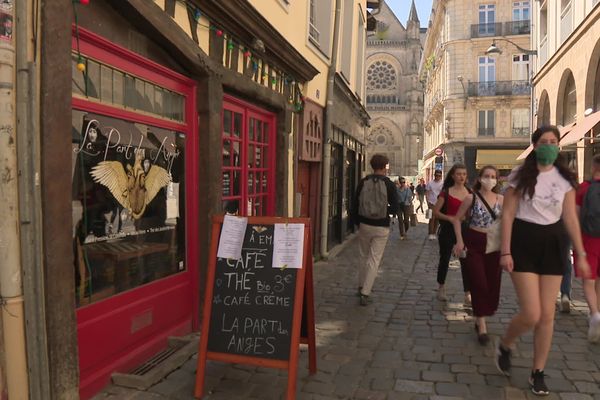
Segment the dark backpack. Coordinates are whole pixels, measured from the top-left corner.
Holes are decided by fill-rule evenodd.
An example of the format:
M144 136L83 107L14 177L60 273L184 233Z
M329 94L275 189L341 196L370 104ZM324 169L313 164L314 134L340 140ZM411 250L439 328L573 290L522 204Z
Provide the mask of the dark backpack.
M366 218L376 220L386 218L388 215L388 208L387 187L385 177L380 177L375 175L371 175L364 180L362 189L359 195L359 215Z
M600 237L600 181L590 181L590 185L583 199L580 211L580 219L582 231L586 234L593 237Z

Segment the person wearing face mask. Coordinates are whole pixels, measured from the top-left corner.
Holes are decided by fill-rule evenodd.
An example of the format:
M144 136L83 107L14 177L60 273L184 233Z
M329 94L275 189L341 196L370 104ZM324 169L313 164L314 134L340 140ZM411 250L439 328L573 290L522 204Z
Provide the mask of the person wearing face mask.
M453 247L456 242L456 238L452 224L455 216L463 200L471 194L470 190L465 186L467 178L467 173L466 166L462 164L455 164L446 175L441 192L434 207L433 214L440 222L440 226L438 239L439 247L439 262L437 274L438 289L437 298L441 301L449 301L446 294L445 283ZM463 302L467 305L471 305L471 297L469 289L469 283L464 268L464 259L461 258L460 261L463 286L465 297Z
M558 142L561 136L556 126L546 126L536 129L531 138L534 150L529 154L522 165L514 169L508 179L510 188L506 191L503 205L500 264L504 270L510 273L518 297L520 309L518 314L513 317L504 335L497 343L495 357L496 367L508 377L511 369L511 348L519 337L530 330L534 331L533 350L533 363L529 383L532 392L537 395L550 394L545 382L544 368L551 348L555 309L555 299L564 273L566 252L565 241L569 235L578 260L578 271L584 278L589 275L590 269L583 243L576 207L576 177L559 154Z
M474 194L464 199L453 221L454 231L457 238L457 242L453 249L456 256L461 257L466 251L465 270L471 289L473 313L476 319L475 327L480 345L486 345L489 341L485 317L494 315L498 307L499 301L501 281L501 269L499 263L500 252L486 253L487 231L501 214L503 201L503 196L498 194L498 170L493 166L488 165L480 169L478 181L473 188ZM461 222L466 216L470 216L467 230L462 233Z

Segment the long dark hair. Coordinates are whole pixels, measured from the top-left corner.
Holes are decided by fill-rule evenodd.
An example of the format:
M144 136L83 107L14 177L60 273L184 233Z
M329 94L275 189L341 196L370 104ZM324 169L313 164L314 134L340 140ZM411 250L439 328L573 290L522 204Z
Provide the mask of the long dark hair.
M533 198L539 172L537 165L537 157L535 151L532 151L526 158L522 166L517 171L515 177L517 184L516 189L524 198L526 194ZM559 154L554 164L561 176L570 183L573 188L577 188L577 178L574 172L569 169L563 155ZM560 131L555 125L546 125L535 130L531 138L532 145L536 145L542 135L548 132L552 132L556 137L560 141Z
M455 182L453 176L457 169L462 169L467 170L467 168L464 164L458 163L454 164L448 172L445 178L443 185L443 190L447 191L450 187L454 186Z
M479 178L473 187L473 191L478 192L479 192L482 186L480 180L486 170L492 170L495 172L497 181L498 182L498 181L499 175L498 169L496 167L492 165L486 165L479 170L478 178L479 176ZM492 190L492 192L497 193L499 192L499 187L498 183L497 183L495 187Z

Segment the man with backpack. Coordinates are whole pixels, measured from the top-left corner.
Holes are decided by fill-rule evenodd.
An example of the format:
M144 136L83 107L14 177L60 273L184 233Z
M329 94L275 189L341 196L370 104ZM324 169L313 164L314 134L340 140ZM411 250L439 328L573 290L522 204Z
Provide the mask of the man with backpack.
M590 276L583 280L583 286L584 292L590 311L588 336L588 340L593 343L600 343L600 281L599 277L600 273L600 154L596 154L592 160L592 178L588 181L583 182L580 186L577 192L576 202L581 224L583 242L585 250L584 257L586 257L590 267ZM583 276L578 269L577 257L575 257L576 275Z
M358 237L359 242L360 258L358 269L359 280L358 287L358 293L361 305L365 306L370 303L369 297L373 286L390 232L390 215L397 215L398 200L395 186L386 175L386 167L390 160L385 155L375 154L369 161L374 173L362 179L356 190L354 205L351 214L353 222L359 226Z

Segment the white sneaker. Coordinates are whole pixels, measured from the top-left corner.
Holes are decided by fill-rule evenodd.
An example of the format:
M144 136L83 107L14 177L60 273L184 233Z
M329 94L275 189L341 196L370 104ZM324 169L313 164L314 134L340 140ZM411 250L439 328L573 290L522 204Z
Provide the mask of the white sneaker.
M436 235L432 234L428 236L429 240L434 240L436 239Z
M600 312L595 314L591 316L590 315L589 324L588 337L588 341L592 343L600 342Z
M448 301L448 296L447 298L445 287L440 287L439 289L438 287L437 299L444 302Z
M565 294L561 296L560 305L560 312L563 313L570 313L571 309L571 302L569 298L566 294Z

